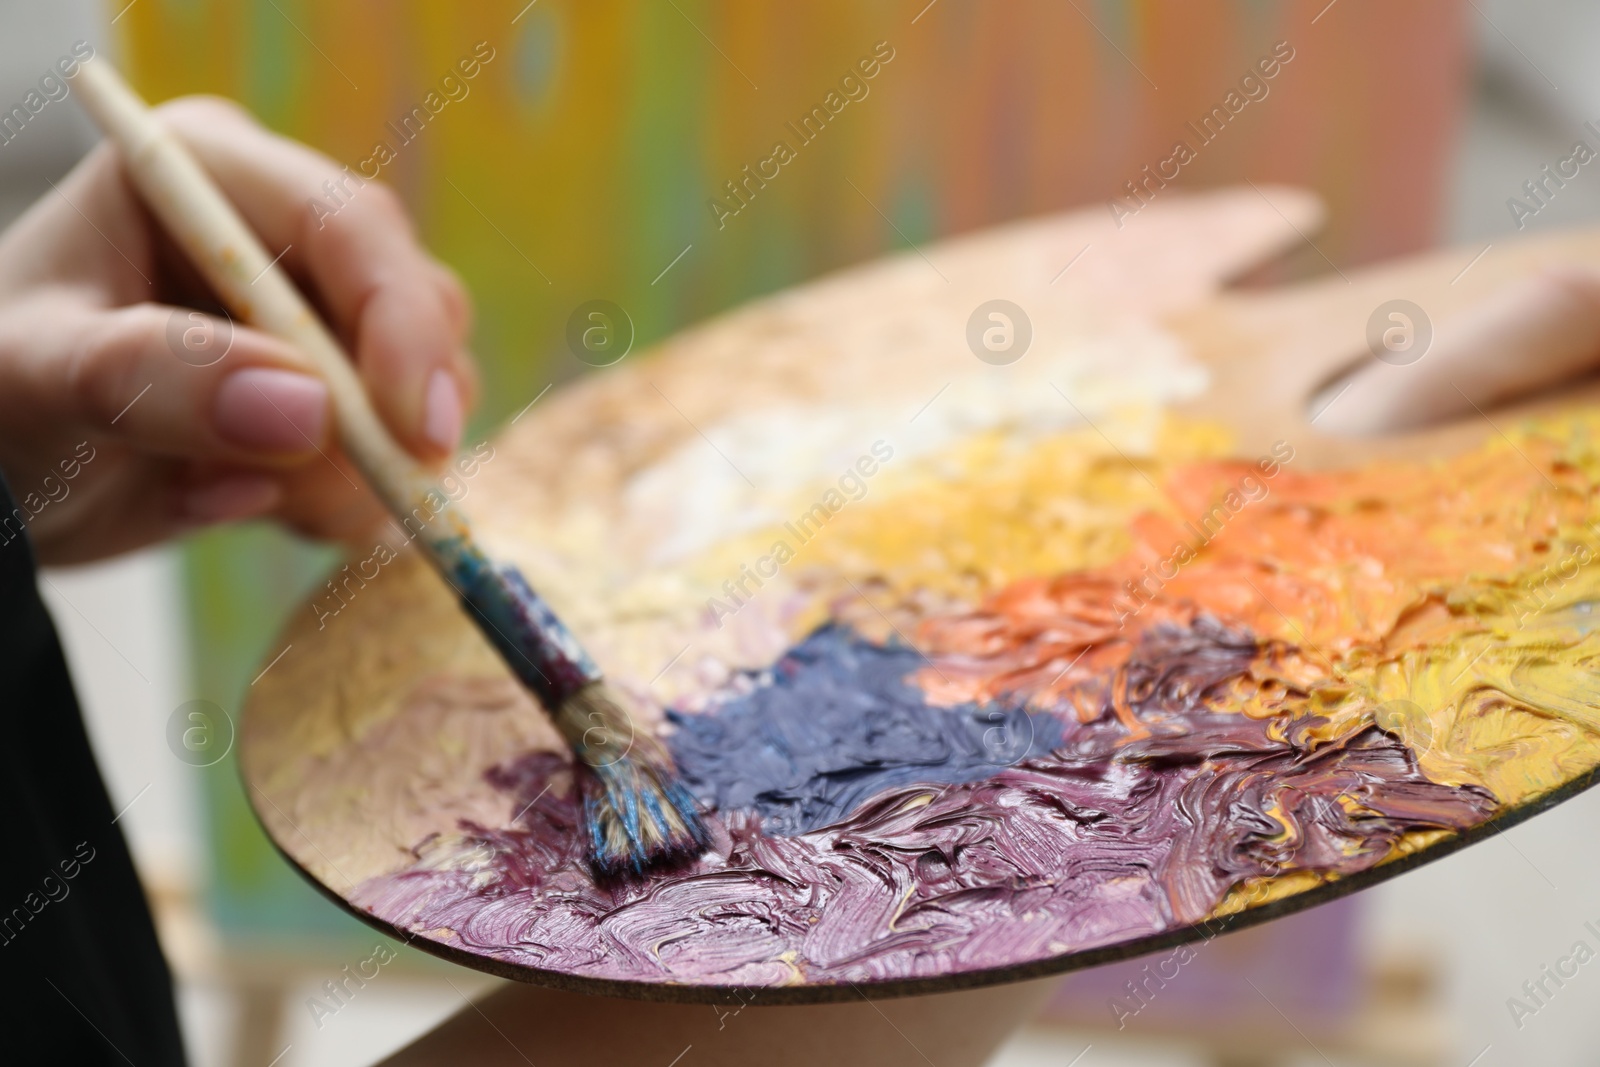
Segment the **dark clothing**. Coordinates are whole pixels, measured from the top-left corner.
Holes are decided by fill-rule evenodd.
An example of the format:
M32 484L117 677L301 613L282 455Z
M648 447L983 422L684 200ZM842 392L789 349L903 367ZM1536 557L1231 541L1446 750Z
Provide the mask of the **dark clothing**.
M0 876L0 1061L22 1064L111 1064L159 1067L184 1063L171 982L140 886L89 745L67 668L50 618L37 593L31 548L25 536L13 536L14 526L0 535L0 697L8 724L0 751L0 811L6 843ZM12 516L14 504L0 480L0 515Z

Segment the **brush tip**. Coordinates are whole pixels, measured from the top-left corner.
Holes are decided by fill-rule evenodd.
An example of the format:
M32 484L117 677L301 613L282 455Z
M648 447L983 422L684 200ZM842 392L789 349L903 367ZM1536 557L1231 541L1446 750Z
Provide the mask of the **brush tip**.
M664 745L647 731L637 731L623 706L600 682L583 688L563 705L559 720L577 756L590 772L583 776L584 819L588 836L588 860L597 880L642 876L651 869L674 866L693 860L710 846L710 838L692 795L680 778Z
M642 876L651 870L674 867L694 860L709 847L709 835L687 789L674 777L664 777L647 768L642 772L627 761L615 766L597 770L585 784L584 797L585 821L589 839L589 862L595 877L602 881Z

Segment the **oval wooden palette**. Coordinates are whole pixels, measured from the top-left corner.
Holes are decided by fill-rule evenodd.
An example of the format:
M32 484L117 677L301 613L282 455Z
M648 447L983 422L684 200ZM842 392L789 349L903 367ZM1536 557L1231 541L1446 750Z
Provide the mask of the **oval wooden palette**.
M1253 457L1293 440L1295 471L1470 450L1498 431L1478 416L1427 434L1353 441L1318 432L1306 400L1339 369L1362 359L1372 309L1397 295L1421 304L1440 322L1546 264L1600 262L1600 234L1582 233L1498 247L1462 275L1475 250L1454 250L1270 292L1224 292L1226 281L1300 243L1320 215L1314 200L1297 190L1249 188L1160 200L1119 231L1100 207L1009 226L884 259L756 302L542 398L456 472L454 483L493 550L517 562L583 638L609 674L658 717L673 708L680 733L700 714L790 677L796 643L833 621L939 666L905 637L917 614L956 611L999 583L975 571L911 598L849 580L849 552L822 547L776 562L759 539L785 518L805 524L822 492L841 494L829 538L889 500L902 518L921 504L895 495L903 470L945 463L954 443L1095 432L1145 482L1133 455L1160 440L1162 412L1231 429L1233 454ZM1183 921L1151 921L1131 936L1027 941L1025 908L964 919L961 937L1025 945L985 957L950 948L877 960L837 929L829 968L778 949L838 922L841 906L806 909L836 887L767 872L781 903L754 905L734 852L771 844L743 814L720 826L718 867L700 880L633 888L631 896L604 898L548 848L569 813L554 735L419 559L360 553L296 614L280 644L291 649L252 688L241 734L241 765L252 804L276 846L319 890L367 922L435 955L506 977L599 994L676 1001L794 1003L931 992L1036 977L1135 956L1311 906L1450 853L1590 787L1594 767L1574 769L1552 788L1451 829L1395 837L1384 860L1319 882L1255 880L1256 895ZM978 359L968 341L996 322L976 309L997 299L1024 309L1032 339L1019 360ZM997 775L1029 767L1042 718L1016 707L999 724ZM895 781L883 825L952 788L981 788L984 775ZM616 942L586 941L604 908L662 921L693 914L694 931L644 925ZM891 905L884 929L922 930L903 911L915 888L888 882L858 899ZM760 809L805 840L829 820L804 807ZM751 957L719 975L696 956L696 938ZM465 895L448 923L429 910L443 878ZM920 863L961 867L974 852L930 845ZM1069 527L1095 512L1090 495L1061 502ZM985 460L996 471L1026 458L1003 448ZM708 767L729 763L714 737L701 754ZM537 927L559 897L566 928ZM1086 538L1084 559L1106 559L1106 547ZM872 849L870 834L828 847ZM1038 888L1071 880L1040 870ZM1026 744L1016 752L1010 730L1027 726ZM918 970L915 959L963 960ZM962 902L987 890L977 875ZM619 961L643 944L642 962Z

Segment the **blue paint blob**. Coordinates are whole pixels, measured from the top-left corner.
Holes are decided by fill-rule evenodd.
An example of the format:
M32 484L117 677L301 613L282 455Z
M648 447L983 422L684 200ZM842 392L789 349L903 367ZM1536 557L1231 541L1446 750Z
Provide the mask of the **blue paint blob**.
M913 785L938 785L980 781L1025 759L1045 755L1060 743L1063 724L1054 716L1005 705L934 707L908 678L927 664L916 651L902 646L875 646L837 625L827 625L793 648L771 670L748 676L756 688L702 714L667 713L676 730L666 739L683 779L702 802L721 810L756 809L768 834L800 834L837 822L883 791Z

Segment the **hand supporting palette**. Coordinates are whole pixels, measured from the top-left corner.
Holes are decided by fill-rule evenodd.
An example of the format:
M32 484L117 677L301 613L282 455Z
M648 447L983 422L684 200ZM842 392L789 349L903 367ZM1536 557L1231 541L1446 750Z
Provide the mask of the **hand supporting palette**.
M1316 207L1298 193L1242 191L1164 201L1121 232L1091 211L967 238L896 258L761 301L546 401L499 443L474 485L487 541L534 578L616 681L656 713L675 759L710 816L713 846L694 866L633 886L596 887L583 866L570 773L554 737L484 646L412 560L384 569L321 631L309 610L290 627L295 651L262 680L244 723L242 757L256 810L284 853L346 907L430 951L507 976L618 995L712 1001L737 988L788 1001L951 988L1087 966L1316 902L1443 853L1585 786L1600 754L1587 606L1600 594L1585 553L1600 462L1588 445L1600 421L1585 414L1360 447L1372 462L1343 473L1322 468L1354 452L1307 425L1302 401L1360 347L1366 313L1394 293L1397 269L1268 297L1217 299L1219 282L1265 256L1312 224ZM1027 309L1034 342L1019 362L990 367L959 346L970 309L998 295ZM1535 263L1592 256L1591 236L1510 251L1437 299L1469 301ZM1411 287L1444 286L1443 258L1410 266ZM1316 356L1285 360L1303 324L1316 327ZM1087 243L1094 250L1054 289L1049 280Z

